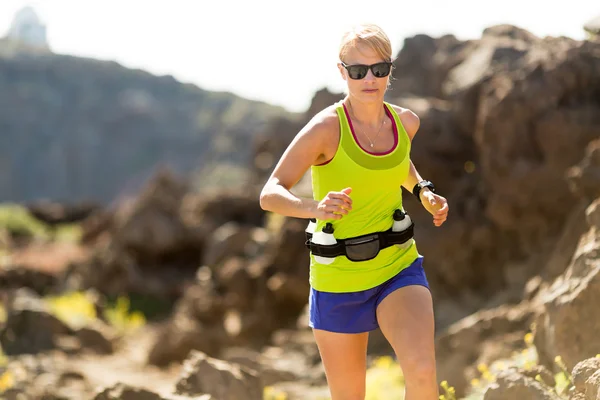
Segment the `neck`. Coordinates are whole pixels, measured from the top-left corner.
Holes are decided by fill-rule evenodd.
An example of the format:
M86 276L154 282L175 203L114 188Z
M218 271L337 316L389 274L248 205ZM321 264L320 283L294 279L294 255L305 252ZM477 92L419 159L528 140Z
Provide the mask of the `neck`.
M375 129L379 128L380 125L385 113L382 102L370 102L368 103L362 102L348 95L344 101L350 110L351 116L362 125L373 127Z

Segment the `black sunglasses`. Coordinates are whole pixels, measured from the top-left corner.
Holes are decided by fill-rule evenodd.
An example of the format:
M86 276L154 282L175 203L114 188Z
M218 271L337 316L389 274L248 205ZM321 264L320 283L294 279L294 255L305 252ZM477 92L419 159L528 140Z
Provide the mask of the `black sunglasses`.
M343 62L341 62L342 65L348 72L349 77L354 80L359 80L365 78L370 68L374 76L378 78L382 78L387 76L391 73L392 62L382 62L370 65L363 65L359 64L353 65L348 65Z

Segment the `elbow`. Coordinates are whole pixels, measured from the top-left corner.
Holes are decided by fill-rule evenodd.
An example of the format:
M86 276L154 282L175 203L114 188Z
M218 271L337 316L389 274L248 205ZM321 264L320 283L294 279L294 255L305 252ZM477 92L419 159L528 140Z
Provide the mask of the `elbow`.
M259 196L259 203L262 210L266 211L270 211L269 206L269 197L266 185L261 191L260 195Z

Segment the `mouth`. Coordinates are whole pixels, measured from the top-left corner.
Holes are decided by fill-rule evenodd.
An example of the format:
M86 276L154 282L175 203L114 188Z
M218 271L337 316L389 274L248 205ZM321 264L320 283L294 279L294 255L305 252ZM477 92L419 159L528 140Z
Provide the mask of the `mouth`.
M363 89L362 92L367 93L375 93L379 90L377 89Z

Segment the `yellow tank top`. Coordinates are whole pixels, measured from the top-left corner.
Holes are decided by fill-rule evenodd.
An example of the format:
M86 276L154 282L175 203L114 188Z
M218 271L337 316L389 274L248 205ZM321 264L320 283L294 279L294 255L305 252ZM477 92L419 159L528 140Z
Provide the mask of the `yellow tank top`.
M334 228L334 236L339 239L358 236L369 233L388 230L393 224L392 216L395 209L402 208L402 184L408 176L410 161L410 152L411 142L397 114L391 105L384 102L384 108L393 125L394 137L394 146L387 153L373 153L360 146L344 104L340 102L336 108L340 124L340 139L335 156L329 162L311 167L313 198L319 202L330 191L338 191L351 186L352 210L339 220L317 221L316 229L321 230L326 222L331 222ZM344 256L338 256L332 264L320 264L310 254L310 285L318 291L331 292L352 292L370 289L385 282L407 267L420 256L414 242L409 247L403 248L392 246L382 250L375 258L367 261L354 262L349 260Z

